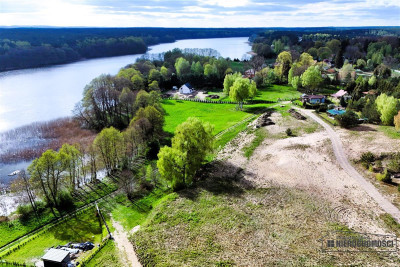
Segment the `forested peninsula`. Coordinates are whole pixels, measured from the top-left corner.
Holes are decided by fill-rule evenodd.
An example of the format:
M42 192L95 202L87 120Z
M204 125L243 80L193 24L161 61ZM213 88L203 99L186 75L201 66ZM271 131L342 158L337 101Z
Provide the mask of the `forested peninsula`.
M167 28L0 28L0 71L38 67L68 63L84 59L118 56L124 55L145 53L150 45L172 42L181 39L215 38L236 37L247 37L251 34L260 32L260 28L239 28L235 29L217 28L213 29Z

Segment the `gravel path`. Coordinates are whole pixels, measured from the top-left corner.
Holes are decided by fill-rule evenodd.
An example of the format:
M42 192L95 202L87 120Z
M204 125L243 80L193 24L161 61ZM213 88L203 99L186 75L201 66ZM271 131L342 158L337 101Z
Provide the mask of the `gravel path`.
M127 236L128 234L118 222L114 220L112 220L113 225L115 229L114 234L113 232L113 237L122 256L127 259L127 266L136 267L140 267L142 266L138 260L138 259L134 250L133 246L130 241L129 241Z
M359 174L349 162L345 154L342 143L338 134L325 122L317 116L311 111L302 109L295 107L298 111L308 116L324 127L326 130L332 143L333 148L335 156L340 165L368 194L372 198L376 201L379 206L387 213L391 215L397 222L400 222L400 213L399 209L395 206L388 200L367 180L363 176Z

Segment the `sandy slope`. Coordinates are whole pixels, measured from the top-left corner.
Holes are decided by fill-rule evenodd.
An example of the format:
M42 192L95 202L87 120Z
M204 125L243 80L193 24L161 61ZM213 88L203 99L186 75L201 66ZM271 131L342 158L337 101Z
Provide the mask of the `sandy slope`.
M114 233L113 234L114 239L120 252L121 257L126 265L128 267L140 267L142 266L138 260L132 244L128 239L128 233L124 231L124 230L121 224L114 220L112 220L113 225L115 229Z
M248 160L243 156L242 148L254 138L243 133L219 154L219 159L224 159L234 165L245 169L246 179L261 187L280 186L302 189L318 198L322 198L331 202L335 211L332 215L340 221L357 231L376 233L382 234L387 232L377 217L384 212L376 203L340 166L337 162L332 151L332 146L326 131L320 131L309 134L305 134L297 137L283 138L268 138L257 148L252 157ZM282 118L279 113L274 113L272 119L277 125L265 127L271 133L283 133L287 127L297 123L294 118ZM309 118L307 123L311 123Z

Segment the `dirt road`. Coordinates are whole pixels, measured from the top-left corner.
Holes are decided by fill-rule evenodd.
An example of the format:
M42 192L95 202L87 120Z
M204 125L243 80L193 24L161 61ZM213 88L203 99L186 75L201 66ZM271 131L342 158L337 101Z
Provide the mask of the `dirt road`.
M128 234L123 228L121 224L114 220L112 220L113 225L115 229L113 236L119 250L121 254L122 259L127 260L126 265L126 266L133 267L140 267L142 266L138 260L138 259L134 250L133 246L128 239Z
M400 213L399 209L395 206L380 193L372 184L356 171L354 167L350 164L347 158L343 149L342 143L340 139L338 134L325 122L317 116L311 111L302 109L295 107L298 111L308 116L325 128L332 143L333 148L336 158L340 165L347 173L351 177L366 191L371 198L375 200L380 207L387 213L391 215L398 222L400 222Z

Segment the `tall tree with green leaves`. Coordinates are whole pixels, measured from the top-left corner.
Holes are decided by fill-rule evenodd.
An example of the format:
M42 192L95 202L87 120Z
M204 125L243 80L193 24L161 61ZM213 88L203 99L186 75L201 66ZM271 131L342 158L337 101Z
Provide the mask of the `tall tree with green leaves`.
M240 78L236 78L233 84L230 89L229 93L229 97L234 101L239 102L238 107L239 109L243 109L243 102L247 99L251 98L255 96L257 91L256 83L246 78L238 77Z
M315 91L321 83L322 83L323 79L321 75L321 72L317 66L310 66L301 76L302 86L310 89L313 91Z
M180 57L176 60L175 65L176 72L178 77L181 78L185 75L190 73L190 70L191 66L189 62L185 58L181 57Z
M176 128L171 147L166 146L160 149L158 156L157 166L162 177L172 183L172 187L176 190L191 184L197 171L203 163L208 153L212 151L214 138L213 133L213 127L209 122L204 123L197 118L190 117Z
M63 173L68 167L68 156L62 151L58 152L50 149L46 151L38 158L33 161L28 167L28 171L31 177L31 181L35 184L46 201L51 208L52 212L56 216L53 207L58 208L59 204L59 198L61 190L62 185L64 181Z
M224 79L223 86L223 92L227 95L229 95L230 89L231 88L233 84L236 79L242 77L242 74L238 72L233 73L235 74L227 74Z
M400 109L399 104L399 100L395 98L392 96L387 96L386 94L382 94L377 97L377 98L375 102L377 106L377 109L381 115L380 117L383 124L388 125L393 125L393 121L394 117Z
M117 169L122 157L123 153L123 137L121 133L116 128L110 127L111 128L106 128L101 131L96 137L94 141L94 145L103 163L108 175L110 175L113 170Z
M279 54L276 60L275 72L282 82L287 82L288 74L292 64L292 58L291 54L288 51L284 51Z
M79 184L79 179L81 171L80 170L81 164L80 160L82 159L80 154L82 154L77 147L77 145L63 144L59 152L60 153L64 153L65 155L66 170L68 174L67 176L68 178L71 190L75 190L77 184L78 186Z

